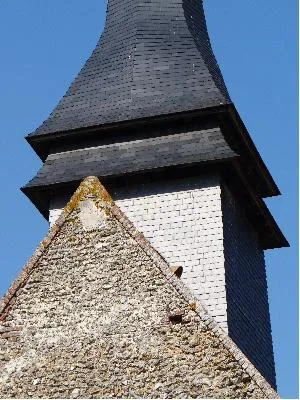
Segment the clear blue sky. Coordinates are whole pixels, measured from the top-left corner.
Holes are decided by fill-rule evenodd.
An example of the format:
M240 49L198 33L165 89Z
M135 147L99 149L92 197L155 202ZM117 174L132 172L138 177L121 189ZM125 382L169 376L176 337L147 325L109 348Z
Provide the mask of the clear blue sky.
M290 242L291 248L266 252L267 269L271 315L279 394L283 398L298 398L298 246L297 165L298 139L297 126L298 104L297 26L298 0L205 0L206 15L213 47L232 98L257 147L283 193L281 197L267 200L267 204ZM105 0L0 0L0 46L1 50L0 79L1 94L0 99L1 131L0 140L1 206L0 296L5 291L47 230L47 223L19 190L33 175L42 164L23 138L45 119L61 97L92 50L103 27L105 11Z

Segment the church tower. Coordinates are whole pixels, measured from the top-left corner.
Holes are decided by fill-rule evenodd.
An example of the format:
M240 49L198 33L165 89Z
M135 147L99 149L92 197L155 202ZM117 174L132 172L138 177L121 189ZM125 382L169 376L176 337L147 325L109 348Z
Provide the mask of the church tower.
M279 190L254 145L229 95L209 41L202 1L188 0L108 0L106 24L98 44L61 101L43 124L26 138L33 149L43 161L43 165L36 175L22 190L50 223L55 224L67 202L81 181L88 176L98 177L120 209L170 265L183 271L181 279L219 325L271 385L276 388L264 255L264 250L289 246L265 204L263 198L280 195Z

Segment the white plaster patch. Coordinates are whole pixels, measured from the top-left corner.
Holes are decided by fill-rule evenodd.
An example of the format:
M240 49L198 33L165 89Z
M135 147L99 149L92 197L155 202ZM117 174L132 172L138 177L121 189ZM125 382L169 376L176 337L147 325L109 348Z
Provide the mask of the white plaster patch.
M97 229L103 229L106 225L107 216L106 215L102 210L98 209L92 200L88 199L87 200L81 201L79 205L80 211L79 216L82 224L85 231L89 231Z
M52 227L56 221L57 221L63 210L62 208L60 209L51 209L49 212L49 221L50 227Z

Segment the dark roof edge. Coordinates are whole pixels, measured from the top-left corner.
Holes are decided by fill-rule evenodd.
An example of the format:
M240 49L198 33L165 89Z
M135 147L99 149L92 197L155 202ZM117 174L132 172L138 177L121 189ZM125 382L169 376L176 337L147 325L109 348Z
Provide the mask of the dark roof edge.
M46 157L41 145L47 145L47 144L63 140L71 142L79 138L88 138L93 137L119 129L129 129L136 126L149 124L154 125L158 123L196 116L211 116L225 111L225 105L218 106L201 109L190 110L181 112L156 115L153 116L130 120L126 120L118 122L92 126L64 131L59 131L40 134L33 132L24 137L39 157L44 161Z
M261 173L264 177L265 181L268 185L270 194L262 197L269 197L281 195L281 193L271 174L263 160L254 143L248 131L237 110L233 103L225 106L229 111L230 116L231 116L234 123L239 130L242 134L241 136L245 145L258 168Z
M24 186L20 188L21 192L26 195L27 198L33 203L36 208L47 221L49 218L49 196L46 194L47 193L39 188L35 188L35 190L31 190L31 188L29 187ZM48 203L48 207L46 206Z
M246 154L251 161L254 168L254 181L259 181L262 189L261 197L269 197L276 196L281 194L275 182L260 155L233 103L213 107L171 114L166 114L153 117L144 118L96 126L73 130L46 134L35 135L29 134L25 138L33 149L44 162L50 150L51 145L56 145L60 142L72 142L83 139L87 141L100 135L109 133L113 135L117 131L128 129L139 126L160 124L167 121L174 121L189 118L214 117L222 119L224 117L229 120L232 128L228 130L233 142L238 143L236 148L231 146L234 150L242 156Z
M257 224L261 229L266 230L267 234L261 236L262 240L260 240L263 250L284 247L289 247L289 244L263 200L259 198L254 194L250 192L251 201L257 211L253 211L251 220L257 219ZM47 221L49 217L49 199L52 192L56 193L61 190L63 191L67 188L71 191L78 186L78 182L82 180L80 179L69 182L63 182L41 187L42 186L25 186L20 189L36 207L44 217ZM242 180L242 177L239 173L239 176Z
M281 243L281 247L290 247L290 245L288 241L275 220L269 209L263 200L259 199L258 201L258 205L262 211L264 215L268 225L272 230L278 241L279 242ZM267 247L269 248L264 248L264 250L271 249L274 247Z
M234 170L237 175L238 179L233 181L227 178L228 187L233 188L238 183L238 189L235 189L237 197L243 186L243 190L246 194L246 199L249 199L249 204L253 204L252 205L250 210L246 205L245 210L246 214L248 217L250 222L253 223L253 220L257 219L258 229L262 231L265 229L272 233L272 237L276 239L278 245L271 245L274 239L270 241L270 237L266 236L262 236L260 240L261 247L265 250L269 249L285 247L291 247L281 230L266 204L265 204L264 200L257 196L249 186L247 180L241 167L238 160L233 160L232 162ZM243 198L240 199L243 201Z

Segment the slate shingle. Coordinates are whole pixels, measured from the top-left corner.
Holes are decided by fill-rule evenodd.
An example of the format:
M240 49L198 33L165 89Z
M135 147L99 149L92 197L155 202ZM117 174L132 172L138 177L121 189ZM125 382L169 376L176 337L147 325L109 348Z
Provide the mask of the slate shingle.
M212 128L203 130L145 139L106 145L59 153L50 154L43 166L38 173L25 187L39 186L40 187L60 183L79 180L88 175L94 175L99 177L116 176L134 172L150 170L171 166L183 165L228 159L238 156L227 144L221 132L218 128Z
M207 30L202 1L188 0L151 0L108 0L107 20L104 31L94 51L62 99L46 121L33 133L37 135L51 133L129 120L227 104L231 102L219 68L212 51Z

